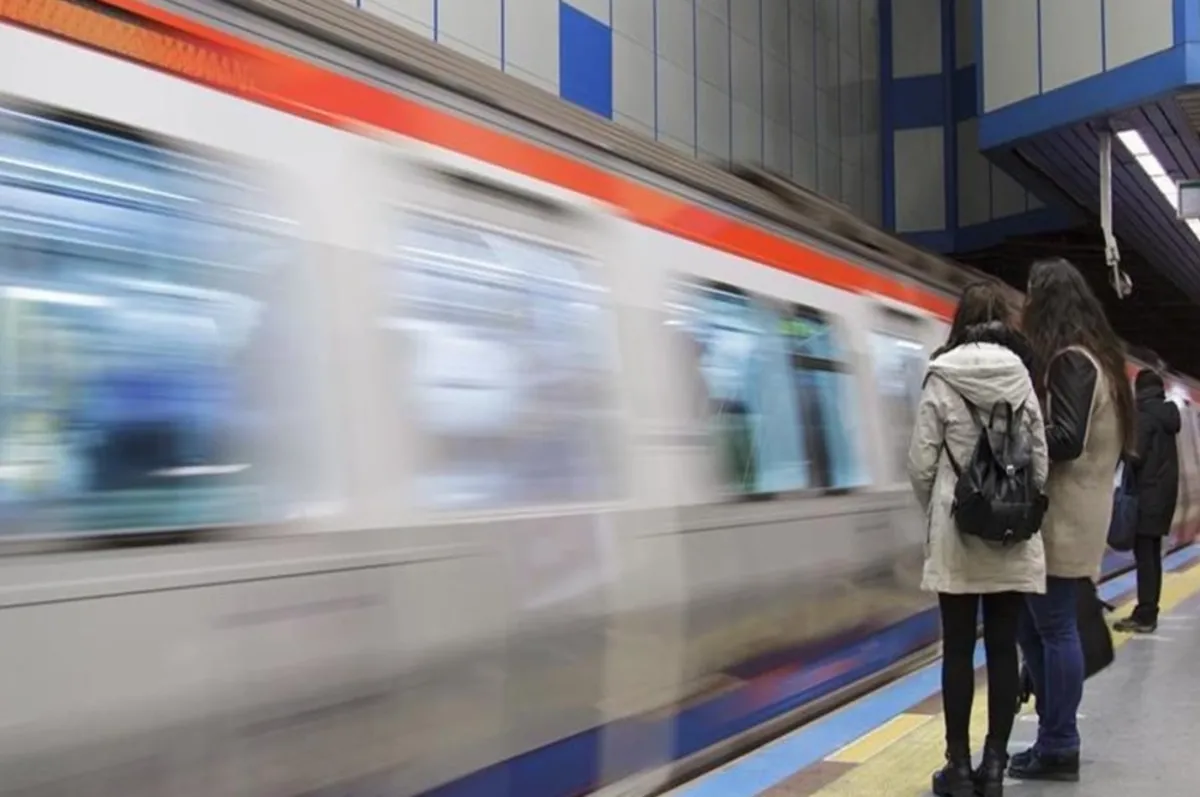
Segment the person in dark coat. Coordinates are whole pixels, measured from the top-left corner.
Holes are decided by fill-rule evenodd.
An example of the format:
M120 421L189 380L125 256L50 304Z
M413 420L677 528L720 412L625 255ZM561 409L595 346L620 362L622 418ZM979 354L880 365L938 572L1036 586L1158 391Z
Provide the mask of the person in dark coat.
M1138 436L1135 472L1138 495L1138 523L1134 551L1137 569L1138 603L1131 616L1118 622L1115 627L1120 632L1151 633L1156 630L1163 577L1162 547L1163 539L1170 531L1178 497L1179 463L1176 437L1181 429L1181 416L1177 406L1166 399L1163 378L1153 370L1145 369L1138 373L1135 382Z

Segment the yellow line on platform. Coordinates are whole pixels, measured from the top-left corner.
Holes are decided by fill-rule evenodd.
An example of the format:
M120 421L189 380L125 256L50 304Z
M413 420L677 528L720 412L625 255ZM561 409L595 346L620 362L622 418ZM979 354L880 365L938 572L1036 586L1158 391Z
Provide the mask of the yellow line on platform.
M853 764L861 764L923 725L933 720L931 715L900 714L825 759L830 762Z
M836 781L817 792L813 797L916 797L929 794L931 775L944 761L944 729L941 714L907 731L884 745L865 745L873 733L841 750L834 756L874 749L873 753ZM1200 566L1182 573L1169 573L1165 576L1161 606L1162 613L1166 614L1200 590ZM978 748L986 734L986 688L978 690L974 700L971 731L973 744ZM1114 645L1119 648L1129 640L1130 635L1114 633ZM1018 730L1015 735L1019 739L1021 721L1018 717ZM1033 712L1030 704L1025 713ZM837 759L852 762L858 759Z

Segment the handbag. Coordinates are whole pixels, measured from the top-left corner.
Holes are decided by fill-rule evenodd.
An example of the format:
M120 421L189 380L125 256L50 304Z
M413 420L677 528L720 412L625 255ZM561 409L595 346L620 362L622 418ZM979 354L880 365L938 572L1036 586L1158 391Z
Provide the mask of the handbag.
M1134 549L1137 533L1139 502L1136 480L1132 463L1123 457L1118 466L1114 489L1112 514L1107 539L1109 547L1116 551L1126 552Z
M1090 578L1078 579L1077 600L1077 623L1084 660L1085 680L1109 667L1115 659L1115 651L1110 628L1105 617L1106 613L1113 611L1114 607L1100 599L1095 583ZM1016 709L1019 714L1022 706L1035 694L1034 681L1027 665L1023 661L1020 674L1020 687Z
M1112 664L1115 658L1115 653L1111 631L1105 616L1107 605L1100 598L1095 584L1090 578L1079 579L1077 597L1077 618L1085 669L1085 678L1090 678Z

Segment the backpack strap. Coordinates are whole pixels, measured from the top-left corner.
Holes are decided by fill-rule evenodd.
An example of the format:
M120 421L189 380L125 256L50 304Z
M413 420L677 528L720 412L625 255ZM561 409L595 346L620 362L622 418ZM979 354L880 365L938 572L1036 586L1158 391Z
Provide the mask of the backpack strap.
M930 378L935 376L947 386L960 399L981 432L984 426L977 407L971 402L946 379L940 375L929 371L926 376L925 383L927 384ZM950 450L944 437L940 448L944 452L956 476L961 477L962 469Z
M1023 402L1015 408L1007 400L994 403L989 416L988 428L993 429L997 411L1003 404L1004 412L1004 418L1006 423L1005 434L1006 439L1011 440L1017 431L1016 426L1019 420L1023 418L1027 405L1027 401Z
M1009 401L996 402L990 411L987 423L983 422L979 409L948 380L938 374L928 371L923 385L928 383L931 377L935 376L947 386L963 403L980 432L993 427L997 410L1002 402L1006 410L1006 436L1013 434L1015 421L1024 415L1027 405L1027 400L1014 409ZM941 447L944 451L957 478L962 476L962 469L949 449L945 439L943 439Z
M958 463L951 452L944 438L941 447L945 454L956 476L957 477L961 478L962 470Z

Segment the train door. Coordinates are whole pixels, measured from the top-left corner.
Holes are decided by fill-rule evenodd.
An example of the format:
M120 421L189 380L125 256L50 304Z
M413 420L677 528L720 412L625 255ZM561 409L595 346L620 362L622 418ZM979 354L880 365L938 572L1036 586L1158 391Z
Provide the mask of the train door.
M516 175L460 159L418 157L408 165L392 222L395 234L381 274L382 324L393 343L404 342L387 368L404 400L406 435L419 459L407 458L410 506L416 515L430 518L535 510L565 515L592 515L590 507L609 505L624 492L625 457L614 305L606 264L602 214ZM599 577L601 513L588 523L599 533L578 536L529 523L517 537L534 546L514 563L523 570L517 585L528 607L558 602Z
M629 449L611 253L615 220L583 198L465 157L404 141L401 154L382 152L379 256L355 290L367 391L376 396L363 411L356 434L370 453L371 485L380 517L407 546L434 545L452 552L438 565L397 570L393 577L403 635L408 669L432 679L406 710L414 729L427 717L423 734L406 739L410 754L427 763L434 783L588 729L597 722L597 707L620 702L611 692L610 617L630 545L652 528L629 515ZM459 733L471 729L453 756L437 741L444 733ZM669 585L669 561L658 572Z
M929 320L888 304L878 303L873 309L867 344L871 365L870 378L876 402L875 421L878 425L874 439L877 447L875 453L876 481L880 486L907 485L907 455L930 349L930 338L934 331Z
M1197 481L1200 477L1200 410L1187 399L1179 399L1182 423L1181 433L1178 437L1178 447L1180 482L1179 498L1176 512L1174 533L1177 541L1190 541L1195 535L1200 518L1200 491L1197 487Z

